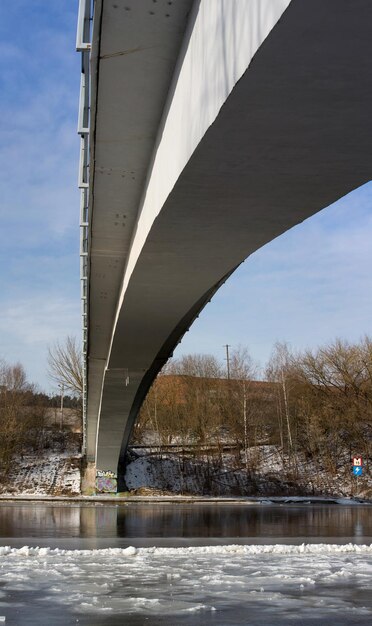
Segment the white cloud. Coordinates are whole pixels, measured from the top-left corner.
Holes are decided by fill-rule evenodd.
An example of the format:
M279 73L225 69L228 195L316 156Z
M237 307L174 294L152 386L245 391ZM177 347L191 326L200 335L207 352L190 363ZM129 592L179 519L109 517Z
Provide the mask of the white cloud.
M36 296L15 300L14 302L3 305L0 310L0 336L2 337L0 357L11 363L18 361L24 365L31 381L39 383L43 388L49 388L50 384L47 377L47 371L46 359L48 346L58 341L63 341L67 335L74 335L80 339L80 304L78 299L68 299L61 296L48 297L45 293Z
M0 97L0 182L2 190L0 201L0 263L0 321L1 355L11 362L17 360L25 365L31 379L47 384L45 376L45 358L48 344L69 334L80 335L79 260L79 196L77 188L79 139L76 133L80 71L80 56L74 51L77 5L58 0L48 3L43 0L33 0L32 5L26 0L13 0L4 11L0 27L1 40L0 47L1 90Z
M44 297L37 297L20 300L2 308L0 312L0 331L9 336L16 338L17 342L29 345L46 344L62 338L71 332L71 328L78 326L80 321L79 316L79 303L74 300L70 301L60 296L49 298L45 293Z

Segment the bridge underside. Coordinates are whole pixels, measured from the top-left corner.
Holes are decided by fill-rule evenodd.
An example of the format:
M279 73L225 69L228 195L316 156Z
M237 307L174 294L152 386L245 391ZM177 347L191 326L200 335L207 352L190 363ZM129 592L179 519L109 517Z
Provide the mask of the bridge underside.
M372 4L367 0L312 0L293 0L264 41L191 154L147 228L146 235L136 244L141 234L141 221L146 214L146 199L138 204L140 212L133 234L115 316L109 350L103 358L102 378L89 378L88 415L91 410L92 433L98 413L96 395L100 403L97 464L101 469L116 469L120 452L122 464L129 436L141 404L152 381L195 318L227 276L250 254L285 231L369 180L372 166L371 133L372 80L370 66L372 55ZM156 152L147 176L147 189L156 175ZM95 211L100 211L97 202L93 207L93 229ZM94 346L94 328L90 329Z

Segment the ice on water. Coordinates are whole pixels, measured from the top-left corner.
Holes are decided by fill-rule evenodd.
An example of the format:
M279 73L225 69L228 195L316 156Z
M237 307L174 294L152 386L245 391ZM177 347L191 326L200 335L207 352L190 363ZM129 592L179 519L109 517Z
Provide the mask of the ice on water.
M295 621L301 614L301 623L316 623L310 620L326 616L338 624L367 623L372 622L372 599L370 593L372 582L372 546L316 544L294 545L240 545L174 548L119 548L95 550L68 550L24 547L20 549L0 547L0 582L3 593L0 597L0 614L7 616L7 593L19 590L43 590L42 602L68 607L71 613L82 619L90 615L90 623L95 624L94 616L114 615L171 617L169 624L188 623L245 624L248 610L251 624L265 623L269 624L300 623ZM229 615L234 615L234 621L229 623Z

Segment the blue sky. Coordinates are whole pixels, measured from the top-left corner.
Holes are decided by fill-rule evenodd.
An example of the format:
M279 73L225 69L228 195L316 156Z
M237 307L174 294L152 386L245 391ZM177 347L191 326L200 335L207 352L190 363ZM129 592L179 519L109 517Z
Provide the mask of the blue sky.
M51 388L46 373L47 346L69 334L80 337L79 262L79 197L76 185L79 143L76 134L80 59L75 50L77 0L14 0L0 3L0 349L0 356L10 362L21 361L25 366L29 379L45 389ZM366 333L372 333L372 247L372 185L368 184L252 255L217 294L185 337L175 354L194 352L210 352L223 359L223 343L248 345L254 358L264 364L275 340L287 340L294 348L313 347L339 336L354 340Z
M0 286L0 356L10 362L19 361L25 365L29 378L45 388L49 386L45 371L47 346L68 333L80 336L79 265L79 198L77 187L78 138L76 134L80 59L74 50L77 2L69 0L14 0L0 3Z

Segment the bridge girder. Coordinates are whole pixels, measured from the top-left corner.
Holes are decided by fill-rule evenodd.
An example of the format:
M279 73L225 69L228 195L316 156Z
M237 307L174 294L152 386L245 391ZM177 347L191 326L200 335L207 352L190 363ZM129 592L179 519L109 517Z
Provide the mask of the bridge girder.
M137 33L133 21L130 41L119 47L121 27L111 8L96 18L93 42L93 100L91 214L88 411L88 452L92 458L101 469L116 469L120 451L122 460L137 412L152 380L202 308L229 274L248 256L269 241L370 179L372 156L370 148L372 84L369 62L372 51L371 22L372 4L365 0L262 1L202 0L192 5L190 15L179 14L178 38L169 57L162 93L158 93L156 112L146 127L148 109L139 116L142 99L151 99L153 84L143 93L156 43L145 42L146 32ZM139 63L134 81L130 83L130 63L136 64L141 54L147 55ZM143 147L141 169L130 165ZM128 104L120 90L134 92ZM118 84L119 103L110 90ZM103 79L105 63L114 63ZM109 23L118 37L111 41ZM135 3L142 8L149 3Z

